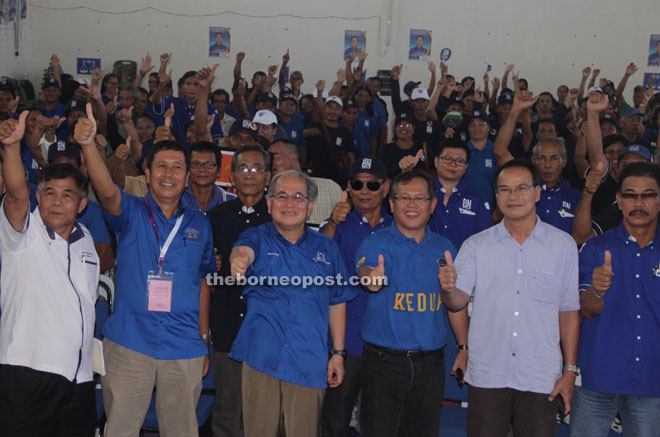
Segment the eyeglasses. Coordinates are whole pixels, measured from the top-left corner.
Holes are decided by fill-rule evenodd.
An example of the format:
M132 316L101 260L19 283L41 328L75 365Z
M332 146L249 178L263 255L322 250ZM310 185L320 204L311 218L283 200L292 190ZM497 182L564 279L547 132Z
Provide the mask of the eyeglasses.
M292 195L288 195L285 193L280 192L275 194L270 197L274 198L277 201L283 203L289 200L295 203L300 204L306 202L309 198L300 193L296 193Z
M217 164L214 162L209 161L205 162L191 162L189 166L193 169L198 169L202 167L209 170L213 169L217 167Z
M366 186L368 190L374 192L378 191L383 184L385 182L381 182L372 180L366 182ZM358 191L362 189L365 184L365 183L359 180L351 180L350 185L353 190Z
M241 173L244 175L256 175L265 171L263 167L249 167L245 165L241 165L236 168L236 172Z
M424 197L420 196L413 197L405 196L399 196L397 197L392 197L393 199L401 202L405 204L411 203L411 202L415 204L422 204L431 200L431 198Z
M448 156L441 156L437 158L439 159L446 165L451 165L451 164L455 165L459 167L463 167L467 165L467 161L465 159L459 158L455 158Z
M621 192L620 195L625 200L652 200L658 197L660 193L656 192L635 193L633 192Z
M514 193L522 193L529 190L534 187L534 185L526 184L521 184L514 187L504 186L500 186L496 188L495 192L504 196L508 196Z

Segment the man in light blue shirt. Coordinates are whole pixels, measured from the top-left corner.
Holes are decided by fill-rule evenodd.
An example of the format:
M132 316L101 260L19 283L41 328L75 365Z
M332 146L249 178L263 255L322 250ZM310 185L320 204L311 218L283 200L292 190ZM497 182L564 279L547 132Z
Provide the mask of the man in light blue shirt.
M468 436L506 436L512 414L515 435L555 436L556 395L561 395L568 414L574 385L579 331L579 300L577 282L577 247L569 235L542 221L536 216L535 204L541 194L534 166L527 161L513 160L499 167L495 175L497 201L504 217L503 222L467 239L459 251L455 267L448 256L448 265L440 269L439 277L443 291L440 297L450 311L460 310L467 304L470 294L474 298L468 338L469 356L465 380L470 384L468 392Z

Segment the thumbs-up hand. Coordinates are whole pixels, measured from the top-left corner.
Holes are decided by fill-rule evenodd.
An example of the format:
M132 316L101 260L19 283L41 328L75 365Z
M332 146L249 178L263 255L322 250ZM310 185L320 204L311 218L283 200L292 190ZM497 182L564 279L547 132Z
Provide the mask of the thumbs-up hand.
M399 166L403 173L412 170L419 162L421 158L423 153L423 149L419 149L415 156L408 155L402 158L399 162Z
M600 294L603 294L608 291L611 285L611 281L614 274L612 268L612 257L610 251L606 250L604 253L604 261L603 265L595 268L592 275L592 286L595 291Z
M171 120L175 113L173 103L171 103L169 109L165 111L164 118L164 125L169 128L171 125Z
M93 142L97 129L97 127L91 104L87 102L86 106L87 118L81 117L75 125L74 136L74 140L82 146L90 146Z
M130 136L126 138L126 142L118 147L115 152L115 157L121 160L126 160L130 153L130 148L131 138Z
M444 253L446 265L439 267L439 273L438 277L442 290L448 291L456 287L457 275L456 270L453 264L452 256L450 252L446 250Z
M384 258L382 254L378 256L378 263L376 267L372 269L369 275L370 281L366 288L370 291L375 292L379 291L385 283L386 279L384 262Z
M230 259L231 275L239 279L244 276L246 271L249 266L249 258L247 252L243 246L238 246L237 251Z
M20 115L18 120L11 118L9 118L0 124L0 142L6 146L12 146L20 144L20 142L24 135L26 120L29 111L23 111Z
M109 115L114 114L115 110L116 112L117 104L117 95L115 95L113 99L113 101L109 102L106 106L106 113Z
M342 193L341 201L335 204L330 217L329 221L336 226L345 221L345 220L351 209L351 205L348 200L348 194L345 190Z

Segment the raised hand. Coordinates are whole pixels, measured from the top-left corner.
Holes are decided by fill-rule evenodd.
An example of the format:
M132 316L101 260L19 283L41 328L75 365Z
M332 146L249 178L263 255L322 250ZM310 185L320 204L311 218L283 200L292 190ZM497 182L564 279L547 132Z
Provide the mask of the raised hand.
M173 103L171 103L169 108L166 111L164 115L164 125L168 128L170 128L171 124L171 120L175 113Z
M505 72L508 73L509 73L515 68L515 64L508 64L506 68L505 67Z
M140 72L142 76L146 76L154 67L154 65L152 65L152 59L151 57L148 53L145 57L141 58Z
M96 134L94 137L94 142L98 150L103 154L105 154L105 150L108 144L106 138L101 134Z
M587 111L593 111L599 113L606 111L608 107L609 99L607 95L603 93L593 92L588 96L587 107Z
M236 61L240 63L241 62L245 59L245 53L243 52L238 52L236 56Z
M380 290L386 279L384 261L383 255L378 255L378 263L376 267L372 269L369 275L370 280L367 288L369 291L376 292Z
M160 61L161 65L166 65L170 62L172 57L172 53L162 53L160 56Z
M86 108L87 118L81 117L76 124L74 132L74 140L82 146L90 146L93 142L96 134L97 126L94 116L91 103L87 103Z
M517 111L521 112L534 106L534 105L540 97L534 97L532 92L528 91L519 91L515 96L512 108L512 113Z
M477 88L474 93L474 100L479 103L483 103L484 101L484 97L483 93L480 88ZM487 78L486 81L487 83Z
M117 102L118 96L116 93L115 96L114 95L113 100L106 105L106 113L109 115L114 114L114 111L115 113L117 106Z
M486 87L488 84L490 79L489 76L488 72L486 72L482 77L483 81Z
M614 275L612 268L612 259L610 251L606 250L604 253L604 263L600 266L595 268L592 275L592 288L598 293L602 295L608 291L611 285L611 282Z
M571 88L568 93L566 97L564 102L565 106L569 107L569 108L573 105L577 98L579 94L579 90L576 88Z
M493 78L492 83L493 89L499 89L500 85L500 79L498 77L494 77L496 78Z
M130 150L131 137L130 136L126 138L126 143L122 144L118 146L115 152L115 157L121 160L125 160L129 156Z
M52 54L50 60L50 62L53 67L53 69L57 69L58 70L60 65L60 61L59 57L55 54Z
M603 162L598 162L596 168L592 168L587 175L585 182L584 191L591 195L595 194L595 193L602 182L602 178L604 173L604 166Z
M199 86L203 88L209 87L213 81L215 76L215 72L219 64L215 64L210 68L206 67L197 72L196 77L199 81Z
M636 65L635 64L631 62L626 68L625 74L626 76L630 76L635 73L638 69Z
M443 76L447 74L448 70L448 67L446 63L442 61L440 63L440 69L441 73Z
M408 155L403 157L399 162L399 166L403 173L411 170L416 167L420 160L423 153L423 149L417 150L416 156Z
M244 276L249 266L249 259L244 247L240 246L238 248L238 254L233 257L230 261L231 265L231 275L238 279Z
M118 112L117 117L120 121L125 122L133 119L132 118L133 106L132 106L128 108L123 108Z
M159 83L163 85L170 83L173 71L171 69L168 73L164 71L163 72L159 74Z
M343 84L346 79L345 70L342 68L341 68L337 70L337 82L340 82L338 83Z
M278 67L278 65L272 65L268 67L268 74L269 76L273 76L277 73Z
M342 193L341 201L335 204L332 211L329 221L336 226L345 221L345 220L351 209L351 205L348 200L348 194L345 190Z
M102 99L101 93L99 88L95 86L92 86L89 91L89 94L90 98L96 101L101 101Z
M357 56L359 61L362 62L367 58L368 54L366 51L362 51L362 50L358 52Z
M317 92L322 93L322 92L325 88L325 81L323 80L319 80L316 84L316 86Z
M470 89L474 83L474 80L472 79L470 79L466 81L464 85L464 90L466 90L466 91Z
M92 77L92 83L98 83L102 78L104 74L104 70L103 70L99 68L95 68L91 73Z
M591 72L591 67L588 66L584 68L583 67L582 74L583 79L587 79Z
M429 62L428 63L428 70L433 73L434 71L435 73L436 65L431 61Z
M393 67L391 71L392 75L392 80L398 80L399 77L402 70L403 64L399 64L401 65L395 66Z
M598 69L593 69L593 77L594 79L600 74L600 70Z
M448 291L456 287L457 273L453 263L452 254L448 251L444 251L445 261L445 265L440 267L438 277L442 290Z
M283 64L287 64L289 62L290 58L290 56L289 49L287 49L286 53L282 56Z
M23 111L20 115L18 120L12 119L14 118L7 119L0 124L0 140L5 147L10 146L16 146L20 144L20 142L24 135L25 129L25 122L29 111Z

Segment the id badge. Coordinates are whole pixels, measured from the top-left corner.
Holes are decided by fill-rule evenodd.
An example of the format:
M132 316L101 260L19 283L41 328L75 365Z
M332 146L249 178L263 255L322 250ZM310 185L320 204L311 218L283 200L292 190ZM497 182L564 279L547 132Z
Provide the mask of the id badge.
M173 272L161 272L149 271L147 285L147 310L157 312L171 312L171 303L173 283Z

